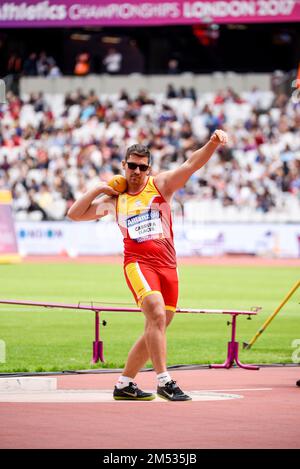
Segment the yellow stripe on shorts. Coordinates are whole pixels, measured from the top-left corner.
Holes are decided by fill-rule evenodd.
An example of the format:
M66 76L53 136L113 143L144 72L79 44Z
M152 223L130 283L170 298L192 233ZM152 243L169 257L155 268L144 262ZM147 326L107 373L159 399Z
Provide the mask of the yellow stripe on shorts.
M167 305L165 305L165 310L171 311L172 312L176 312L176 310L177 308L173 306Z
M127 276L136 295L138 299L138 303L140 306L144 298L150 294L155 293L159 293L161 292L152 290L142 272L137 261L136 263L131 263L127 264L125 268Z

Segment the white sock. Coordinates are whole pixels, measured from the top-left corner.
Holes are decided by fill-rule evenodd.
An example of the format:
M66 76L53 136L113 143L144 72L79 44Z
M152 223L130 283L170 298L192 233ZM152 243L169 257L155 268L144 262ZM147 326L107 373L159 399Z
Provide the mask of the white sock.
M133 382L133 378L121 375L118 379L117 384L116 382L116 386L119 390L120 389L124 388L128 386L130 382Z
M157 374L158 386L162 387L163 385L164 387L167 382L171 381L171 378L168 372L167 371L159 374Z

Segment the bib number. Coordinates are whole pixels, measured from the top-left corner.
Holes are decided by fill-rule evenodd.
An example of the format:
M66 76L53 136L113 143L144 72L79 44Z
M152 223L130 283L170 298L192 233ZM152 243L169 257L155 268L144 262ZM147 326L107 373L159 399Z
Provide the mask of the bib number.
M128 232L130 239L134 240L138 242L143 242L147 240L160 238L163 237L163 232L161 220L159 211L150 210L148 211L134 216L127 219L127 226Z

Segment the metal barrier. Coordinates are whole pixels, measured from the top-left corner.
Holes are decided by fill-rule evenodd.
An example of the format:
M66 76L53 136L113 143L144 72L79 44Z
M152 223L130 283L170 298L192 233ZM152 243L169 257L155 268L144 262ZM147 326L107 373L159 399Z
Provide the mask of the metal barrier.
M76 304L55 303L34 302L30 301L11 300L0 300L0 304L4 304L39 307L72 309L83 310L89 310L95 312L95 339L93 342L93 355L92 362L96 363L100 361L104 363L104 357L103 342L100 338L100 313L105 312L141 312L140 308L114 307L109 307L102 305L98 305L92 301L90 305L85 305L80 303ZM248 320L254 315L256 315L260 308L256 307L249 311L210 309L198 309L180 308L176 310L176 313L183 314L210 314L231 315L232 319L232 322L228 321L227 324L231 326L231 340L228 342L227 357L223 364L216 364L210 365L210 368L223 368L230 369L235 363L239 367L250 370L257 370L260 368L255 365L243 364L240 362L238 354L239 344L236 340L236 320L239 315L246 316ZM106 322L104 320L101 324L105 326Z

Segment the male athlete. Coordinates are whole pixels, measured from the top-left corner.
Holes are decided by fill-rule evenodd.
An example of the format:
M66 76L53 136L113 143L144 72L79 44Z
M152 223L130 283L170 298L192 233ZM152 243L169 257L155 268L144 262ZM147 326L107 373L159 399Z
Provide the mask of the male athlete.
M190 396L186 395L171 378L166 367L166 328L172 320L176 310L178 295L178 281L176 263L176 254L174 249L171 214L169 203L175 191L183 187L193 173L200 169L210 158L219 145L225 145L228 141L226 133L221 130L216 130L206 145L196 151L178 168L163 172L153 177L150 175L151 167L151 157L149 149L143 145L138 144L130 146L126 152L125 159L122 163L127 183L127 191L121 195L105 183L101 183L96 187L88 191L76 201L68 211L69 218L76 221L96 220L110 213L114 213L124 238L124 272L127 283L135 299L145 316L145 332L134 345L129 353L125 368L114 389L113 397L117 400L151 400L155 398L155 394L143 392L134 382L135 376L150 358L157 375L157 395L171 401L184 401L191 400Z

